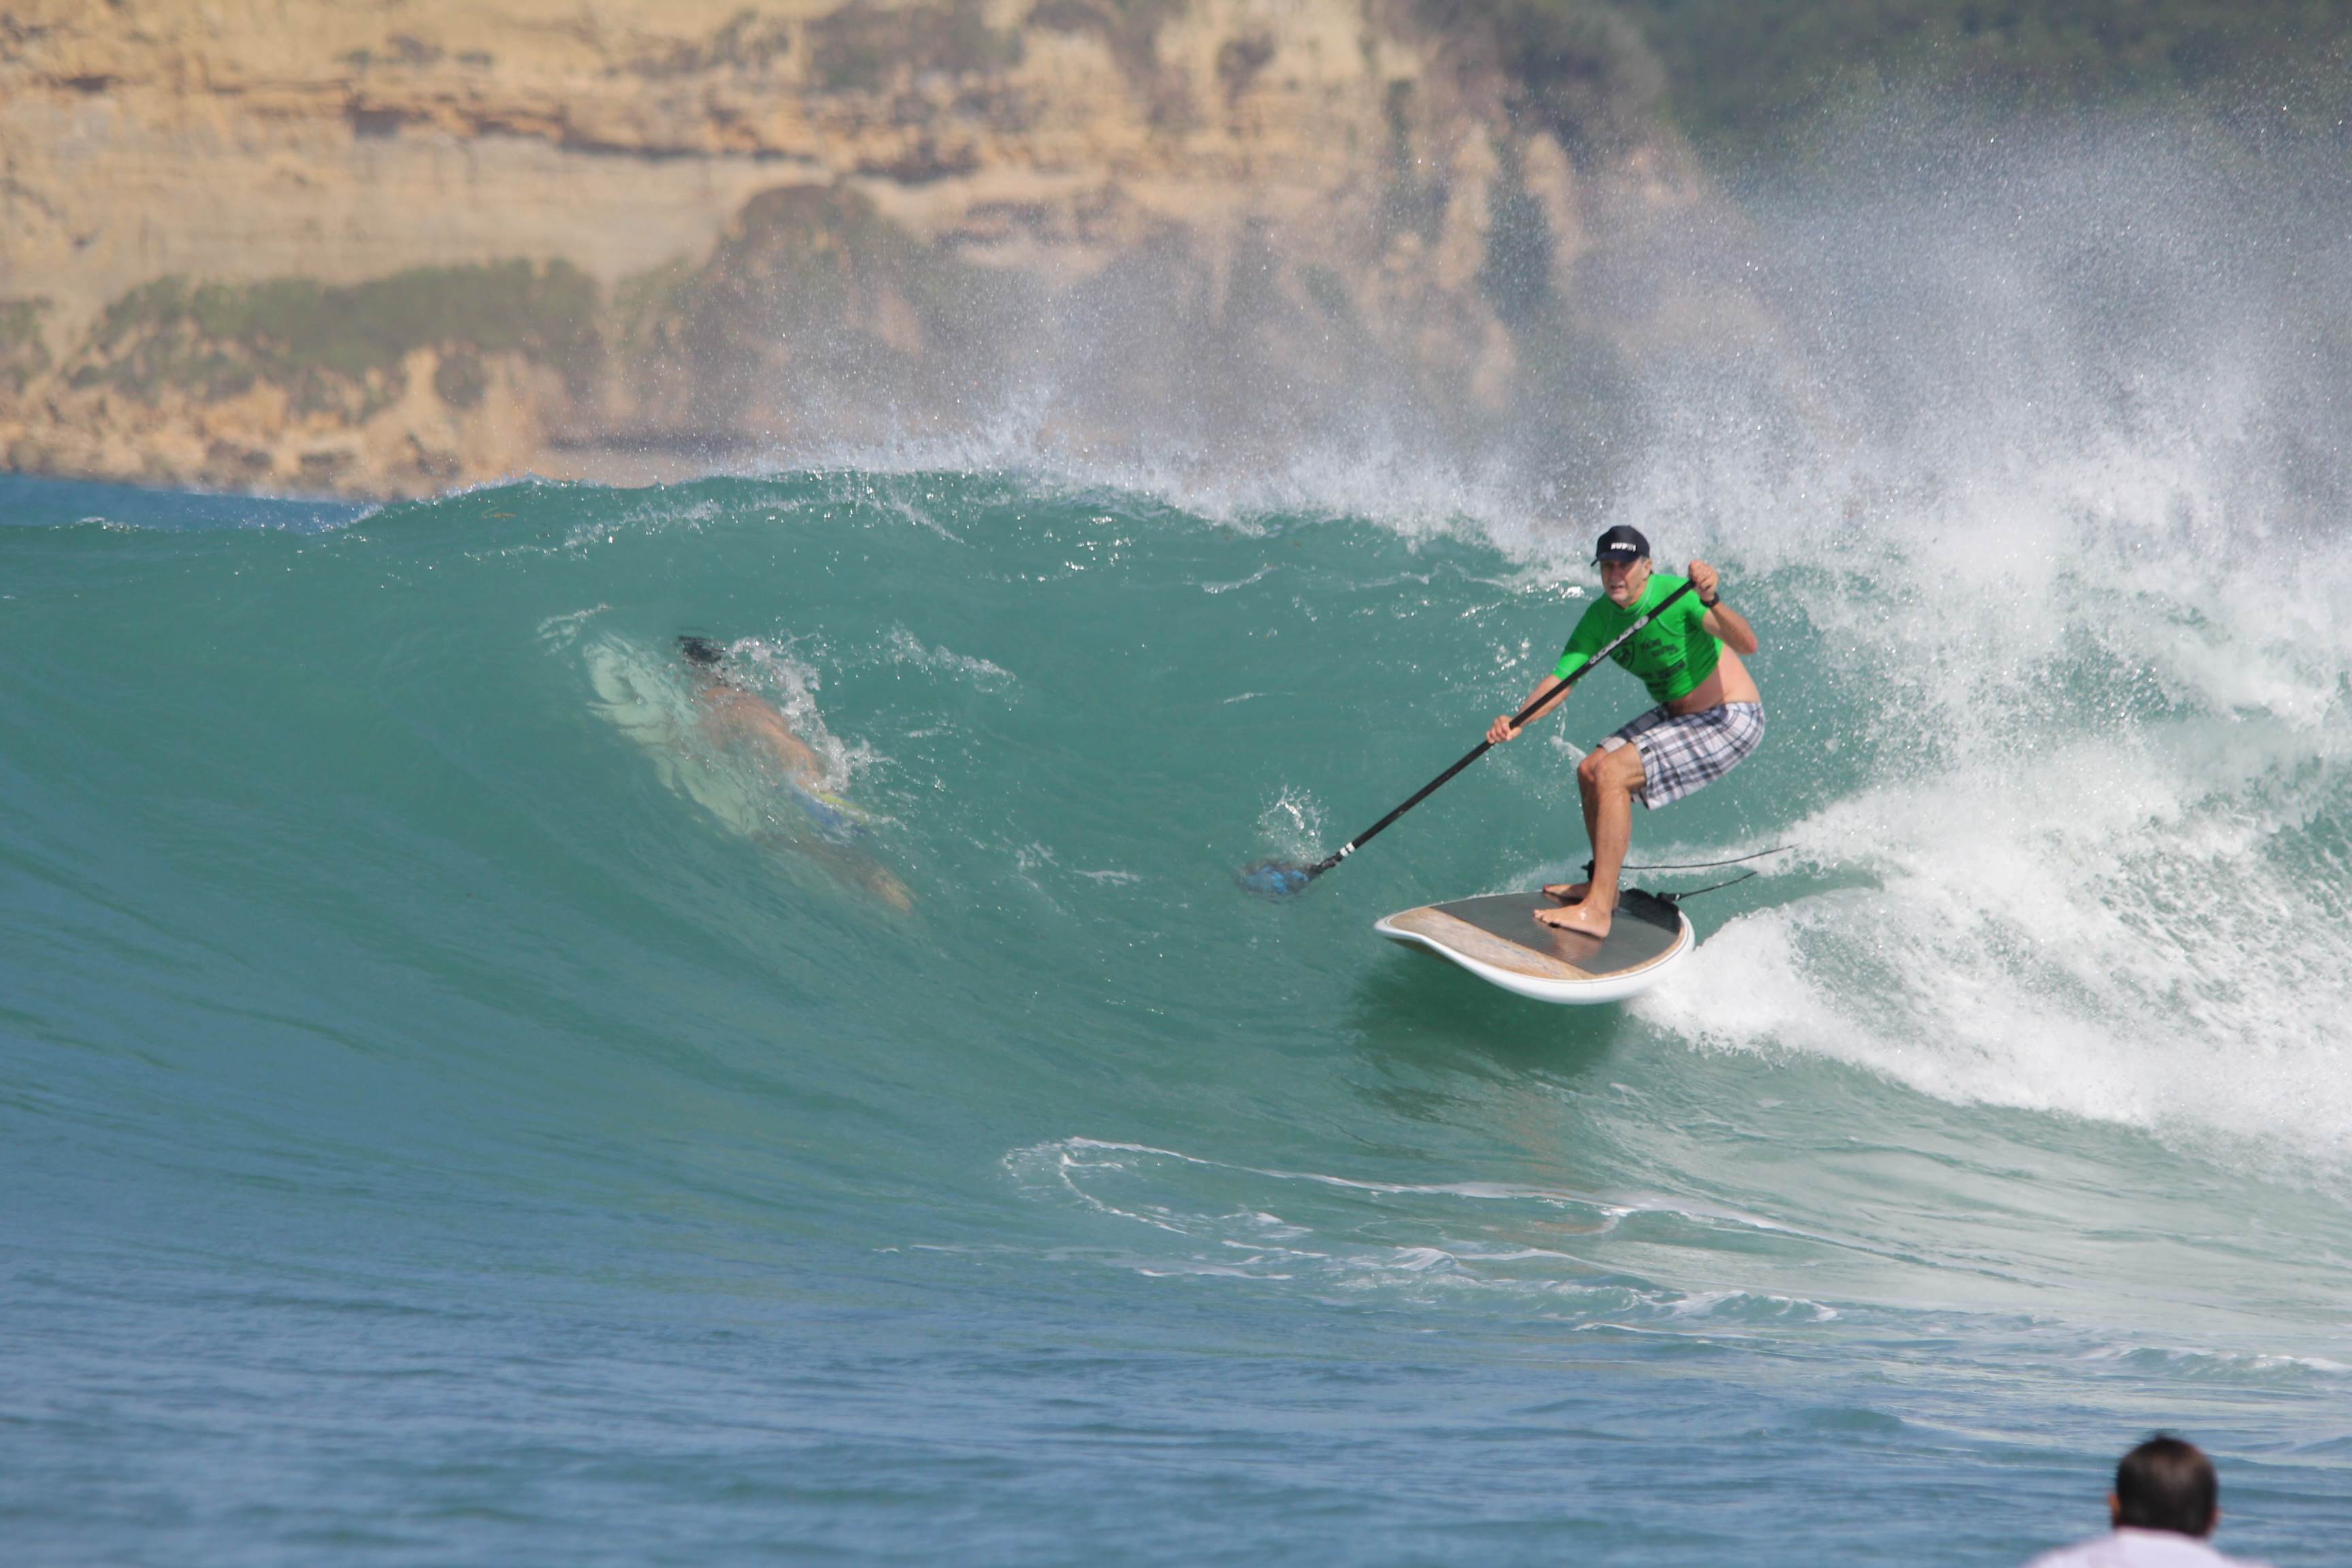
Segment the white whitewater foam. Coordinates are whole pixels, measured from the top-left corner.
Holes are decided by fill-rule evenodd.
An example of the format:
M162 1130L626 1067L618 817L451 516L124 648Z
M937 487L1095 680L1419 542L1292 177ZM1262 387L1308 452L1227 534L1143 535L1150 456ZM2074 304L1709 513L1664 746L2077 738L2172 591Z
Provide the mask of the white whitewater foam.
M2134 423L2085 438L2078 420L2043 430L1997 403L1933 447L1882 450L1850 470L1898 478L1831 512L1764 476L1716 471L1714 509L1731 581L1769 573L1789 584L1807 623L1795 647L1758 660L1769 704L1777 679L1834 679L1851 739L1878 745L1878 760L1853 792L1782 830L1817 868L1865 873L1878 884L1738 918L1705 942L1678 980L1634 1005L1654 1024L1717 1047L1819 1051L1947 1098L2043 1110L2145 1126L2278 1168L2352 1166L2352 944L2337 869L2281 852L2289 835L2352 816L2352 626L2336 611L2352 590L2352 552L2248 470L2243 431L2177 390L2137 404Z
M1614 1263L1580 1256L1570 1247L1599 1243L1632 1215L1664 1215L1693 1222L1692 1240L1707 1235L1800 1237L1802 1233L1738 1211L1648 1195L1611 1200L1542 1186L1486 1182L1401 1183L1236 1164L1145 1144L1073 1137L1013 1150L1003 1157L1003 1168L1029 1196L1072 1205L1114 1224L1116 1243L1097 1249L1065 1248L1150 1277L1197 1277L1307 1286L1349 1296L1370 1292L1425 1300L1485 1296L1531 1300L1579 1327L1710 1333L1819 1324L1840 1316L1832 1306L1777 1293L1636 1281Z
M984 689L996 689L1015 680L1012 672L986 658L927 645L909 629L900 626L892 629L887 640L886 656L893 662L911 666L926 671L963 679Z

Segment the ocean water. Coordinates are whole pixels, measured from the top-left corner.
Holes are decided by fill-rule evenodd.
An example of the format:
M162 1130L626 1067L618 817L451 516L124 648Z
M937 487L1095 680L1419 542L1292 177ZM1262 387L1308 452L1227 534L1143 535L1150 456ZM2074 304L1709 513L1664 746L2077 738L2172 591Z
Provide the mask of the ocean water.
M2352 1533L2352 273L2343 165L2231 164L2137 132L2023 150L1943 133L1864 139L1808 193L1751 197L1742 232L1684 237L1756 306L1734 348L1654 353L1599 461L1515 470L1509 451L1418 448L1377 416L1268 468L1176 441L1089 455L1019 426L643 490L526 482L374 510L0 479L0 1550L8 1563L2008 1563L2098 1528L2115 1458L2159 1427L2218 1456L2228 1549L2291 1568L2342 1562ZM1642 704L1621 673L1596 675L1551 729L1496 752L1297 900L1247 897L1237 868L1333 847L1450 761L1528 689L1587 600L1593 530L1638 524L1669 563L1705 554L1759 628L1770 737L1727 782L1636 824L1637 861L1700 861L1772 849L1758 877L1692 901L1703 944L1666 984L1622 1008L1545 1008L1371 935L1383 912L1554 877L1582 861L1573 758ZM800 781L703 731L675 638L709 636L809 743L825 776Z
M1673 980L1627 1008L1544 1008L1372 937L1375 916L1429 898L1523 884L1579 861L1571 752L1639 705L1620 674L1587 685L1560 731L1505 748L1296 901L1244 896L1236 866L1338 842L1444 763L1533 678L1588 592L1575 542L1504 526L1181 504L1034 475L837 470L625 491L530 483L367 511L9 481L0 537L0 1529L16 1563L2007 1562L2097 1526L2106 1468L2147 1429L2183 1429L2221 1458L2230 1544L2284 1564L2333 1562L2352 1532L2352 1181L2347 1168L2345 635L2323 595L2219 570L2176 518L2074 531L2053 569L2007 574L1942 548L1899 500L1841 521L1855 548L1832 563L1798 536L1688 521L1659 548L1712 552L1759 629L1771 740L1731 781L1638 824L1641 858L1685 860L1790 845L1758 879L1693 901L1704 944ZM659 671L685 629L730 643L739 676L790 711L864 823L828 837L792 789L685 733L670 759L615 721L593 672L617 657ZM2324 588L2341 560L2314 542L2287 574Z

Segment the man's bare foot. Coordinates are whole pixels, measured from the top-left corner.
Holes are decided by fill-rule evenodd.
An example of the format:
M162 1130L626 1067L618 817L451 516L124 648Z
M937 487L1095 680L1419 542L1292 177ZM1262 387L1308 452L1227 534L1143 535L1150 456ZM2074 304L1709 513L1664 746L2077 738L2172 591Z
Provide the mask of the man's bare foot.
M1536 910L1533 915L1533 920L1554 929L1596 939L1605 938L1609 934L1612 922L1613 911L1600 910L1588 900L1559 909Z
M1541 889L1544 895L1564 904L1572 904L1580 902L1585 898L1590 889L1589 881L1550 884Z

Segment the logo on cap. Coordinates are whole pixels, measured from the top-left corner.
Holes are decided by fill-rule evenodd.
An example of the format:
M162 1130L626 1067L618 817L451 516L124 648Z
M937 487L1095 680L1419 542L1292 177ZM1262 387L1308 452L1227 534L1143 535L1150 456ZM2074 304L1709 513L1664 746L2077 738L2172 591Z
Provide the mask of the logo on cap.
M1627 525L1615 525L1601 532L1596 544L1594 559L1596 563L1612 561L1628 563L1650 557L1650 543L1640 531Z

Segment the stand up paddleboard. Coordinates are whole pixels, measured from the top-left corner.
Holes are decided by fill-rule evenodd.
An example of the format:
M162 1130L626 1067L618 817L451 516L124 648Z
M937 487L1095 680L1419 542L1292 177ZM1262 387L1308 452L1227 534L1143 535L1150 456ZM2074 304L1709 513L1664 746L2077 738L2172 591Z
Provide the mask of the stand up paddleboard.
M1374 931L1392 941L1426 949L1492 984L1521 995L1550 1003L1585 1005L1620 1001L1645 990L1665 975L1695 945L1695 932L1676 905L1644 891L1629 889L1622 892L1608 937L1598 940L1542 925L1531 918L1537 910L1560 907L1538 890L1486 895L1400 911L1376 921Z

